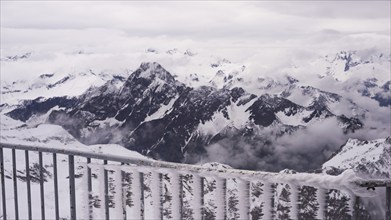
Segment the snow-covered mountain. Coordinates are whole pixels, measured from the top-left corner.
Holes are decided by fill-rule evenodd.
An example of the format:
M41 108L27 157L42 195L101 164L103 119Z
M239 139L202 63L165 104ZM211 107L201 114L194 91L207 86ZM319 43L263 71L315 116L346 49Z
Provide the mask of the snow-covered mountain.
M158 109L159 114L154 113L150 115L138 111L138 115L149 117L153 114L157 117L142 122L152 122L170 114L170 111L183 112L194 110L196 106L208 101L207 97L212 97L210 103L201 107L207 111L213 100L229 100L230 105L226 104L227 113L231 118L243 120L228 120L224 115L224 111L218 111L208 120L203 118L208 112L204 111L199 120L204 119L205 123L199 123L196 128L198 139L210 137L210 142L216 142L224 136L233 139L243 137L254 138L255 142L262 139L255 137L253 127L258 132L270 126L281 126L286 129L293 126L281 120L282 116L296 115L303 111L315 111L310 105L304 107L284 98L273 95L262 95L258 97L241 89L221 90L206 87L200 88L184 99L178 106L186 106L181 103L193 104L175 111L177 97L175 92L178 87L186 91L186 86L172 79L164 69L153 63L143 65L125 82L114 79L99 87L90 88L85 94L77 98L57 97L47 99L43 98L23 103L22 107L10 112L25 117L22 121L12 119L2 113L1 118L1 142L20 144L32 144L80 150L98 153L113 154L149 160L140 154L117 145L83 145L59 125L47 124L52 113L58 111L75 111L75 106L81 106L79 111L91 112L95 115L83 113L92 118L96 127L111 127L122 126L122 122L114 118L125 109L116 107L108 108L100 104L119 99L121 94L127 93L126 97L138 97L138 102L132 103L135 107L144 102L142 94L151 94L159 98L159 91L164 91L163 100L170 100L167 105L160 101L147 100L153 104L167 106L164 111ZM322 166L324 175L330 174L337 175L348 169L352 169L364 177L389 178L391 168L390 161L390 138L364 141L350 139ZM276 183L270 186L260 182L250 182L251 194L250 198L251 209L250 214L252 219L258 219L263 217L288 218L294 213L291 205L292 193L292 186L286 183ZM313 219L319 216L320 205L317 188L301 185L298 189L298 200L300 205L298 211L300 218ZM351 217L350 193L330 189L327 193L326 207L330 220L338 216ZM211 177L204 177L205 215L212 219L219 215L215 209L217 202L219 180ZM240 214L238 199L241 196L237 188L244 182L236 178L228 178L225 183L229 214L228 218L237 218ZM196 176L186 174L183 179L184 188L184 213L190 218L192 214ZM357 205L363 218L378 219L383 215L375 208L383 205L376 200ZM51 161L44 159L46 180L45 194L48 201L53 197L51 166ZM97 177L95 184L98 188L94 190L94 215L99 216L104 214L99 201L100 191L98 181L102 171L98 169L92 171ZM177 193L172 190L176 175L168 174L163 176L163 194L169 199ZM306 91L305 94L316 94L315 99L324 94L323 104L335 102L342 98L313 88L299 88ZM151 189L155 176L151 173L145 173L144 178L146 204L154 204ZM85 171L84 166L79 166L77 173L77 193L80 197L84 195ZM114 216L119 213L116 199L117 187L114 174L110 184L112 199L111 212ZM163 203L165 219L175 218L175 214L171 212L172 200L168 199ZM12 177L11 155L9 151L5 156L7 176ZM130 197L126 199L129 213L137 210L137 203ZM231 167L212 162L203 166L223 170ZM267 202L273 195L274 199L273 206L275 211L271 214L263 211L270 206ZM68 165L66 158L59 157L59 170L66 170ZM19 190L26 186L22 178L25 171L20 168ZM30 160L33 165L31 169L33 175L38 158L32 153ZM327 109L319 109L319 114L334 117ZM54 207L47 203L48 217L53 215ZM62 209L60 215L67 219L70 210ZM158 69L157 74L149 74L151 70L148 65ZM136 184L135 176L128 176L129 183ZM32 183L32 190L39 193L37 183ZM68 191L60 191L61 198L67 198ZM145 89L139 87L138 79L144 81ZM106 108L113 117L102 120L106 115ZM160 83L149 89L155 82L160 80L164 82L162 87ZM247 122L244 112L248 118L253 115L252 123ZM284 170L280 173L295 173L295 171ZM323 120L320 116L308 121ZM11 179L7 179L7 186L12 186ZM83 211L82 199L78 209ZM32 214L39 218L40 214L38 211ZM207 136L217 131L219 135ZM123 87L127 83L131 84L127 89ZM273 118L272 123L268 125L268 119ZM58 178L66 180L66 174ZM243 130L234 129L243 125ZM23 158L22 154L17 154L17 158ZM33 210L39 210L39 203ZM267 118L262 112L269 113ZM113 108L119 112L112 113ZM274 110L277 114L273 120ZM137 187L134 185L129 185L125 187ZM83 164L83 160L75 162ZM65 185L59 188L67 189ZM298 129L307 124L303 123ZM12 209L11 202L8 208ZM295 129L288 131L294 133ZM285 130L279 134L284 135ZM155 105L145 105L150 107ZM259 114L259 118L254 118ZM372 212L368 213L369 208Z
M381 83L385 83L389 80L388 76L383 74L388 69L391 58L390 54L376 53L371 53L368 51L341 51L333 56L327 55L324 59L320 59L317 61L313 61L318 65L323 65L326 67L327 71L320 74L320 76L331 76L336 79L340 81L344 81L348 80L353 77L362 78L370 77L378 79Z
M15 105L24 100L31 100L40 97L49 98L65 96L78 96L84 93L86 90L92 86L100 86L110 80L124 81L128 76L128 72L116 74L103 72L99 73L95 73L90 70L81 72L68 74L56 73L48 73L42 74L35 78L31 79L11 81L1 81L1 96L2 104Z
M333 173L337 174L347 169L353 169L357 173L368 178L390 178L391 174L391 136L384 139L368 140L349 139L327 162L323 164L322 169L326 172Z
M261 138L271 131L276 138L288 134L293 134L298 130L305 130L307 126L328 119L334 119L339 123L339 127L346 133L353 132L363 126L361 120L365 114L365 110L361 110L353 101L344 99L339 95L327 92L311 87L296 87L294 79L283 95L269 94L256 95L246 92L243 88L219 89L211 86L189 87L178 81L165 69L159 63L144 63L123 82L122 78L115 78L100 86L92 87L79 97L75 98L69 97L41 98L22 103L22 105L6 114L15 119L26 121L33 116L46 115L48 122L62 126L76 138L86 144L95 144L118 143L128 148L159 159L178 162L182 161L187 158L200 158L206 150L205 146L217 143L221 141L235 141L239 140L252 144L255 137ZM301 94L301 104L293 103L288 97L296 97ZM340 110L346 103L350 105L344 113ZM264 144L272 146L272 142ZM265 131L264 127L272 130Z
M158 159L190 163L219 161L238 168L261 169L277 171L287 168L302 170L316 169L350 137L356 138L364 135L379 138L390 132L387 124L390 99L389 92L390 80L387 74L390 64L390 56L376 52L350 51L319 57L306 63L294 63L290 66L275 70L275 74L262 73L263 69L257 69L250 63L238 63L226 58L208 56L189 50L163 50L149 47L140 57L147 60L158 60L162 65L156 62L144 62L134 71L97 71L93 70L65 72L42 73L24 80L11 80L9 76L1 82L1 113L30 125L49 123L60 125L81 142L88 145L114 143ZM12 61L1 59L5 70L13 69L15 65L34 61L36 54L32 53L28 58ZM89 53L77 53L80 57L93 56ZM298 156L293 164L286 158Z

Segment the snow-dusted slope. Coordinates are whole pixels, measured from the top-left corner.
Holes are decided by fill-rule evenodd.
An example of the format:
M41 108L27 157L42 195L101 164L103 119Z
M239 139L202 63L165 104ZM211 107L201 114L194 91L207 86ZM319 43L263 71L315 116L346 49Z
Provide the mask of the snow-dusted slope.
M1 102L10 105L18 104L22 100L28 100L43 97L47 98L63 96L78 96L84 93L89 88L93 86L102 86L106 81L114 79L123 80L128 76L128 72L116 74L109 72L94 73L92 70L82 71L82 72L66 74L67 73L55 73L41 74L40 76L31 79L26 77L26 79L11 81L1 81Z
M334 154L322 167L324 171L332 170L336 168L341 170L352 169L361 174L362 175L377 178L391 178L391 139L389 136L388 138L372 140L367 141L367 140L350 139Z
M391 58L390 54L376 53L368 53L368 51L342 51L334 55L330 55L326 56L322 59L318 59L317 61L314 61L314 65L318 65L326 68L326 71L322 73L319 73L321 76L328 75L340 81L345 81L351 78L358 78L362 79L371 78L377 78L383 84L391 79L385 74L390 68L390 64Z
M121 155L133 158L147 159L148 158L136 152L128 150L121 146L113 144L101 145L91 145L87 146L77 141L76 139L60 126L51 124L46 124L42 123L29 125L16 120L14 120L4 115L0 115L1 129L0 142L11 144L34 145L43 146L53 148L74 150L106 154Z

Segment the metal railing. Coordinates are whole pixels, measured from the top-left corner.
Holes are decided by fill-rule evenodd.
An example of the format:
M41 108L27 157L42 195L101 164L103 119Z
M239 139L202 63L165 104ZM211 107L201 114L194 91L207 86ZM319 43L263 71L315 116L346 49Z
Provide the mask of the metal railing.
M206 219L210 218L225 219L229 216L244 219L256 218L250 209L253 202L250 198L254 192L253 182L261 183L264 202L258 217L265 219L276 218L284 218L276 215L276 189L281 182L289 192L289 198L290 210L287 218L297 218L300 212L299 191L304 186L315 188L318 205L315 218L325 219L329 218L326 203L328 190L332 189L343 190L350 196L350 209L352 219L356 218L354 202L359 196L366 195L368 191L377 187L386 187L386 219L391 219L391 180L348 180L339 176L327 176L319 181L320 174L286 174L230 169L223 169L150 160L146 160L83 151L0 143L2 214L1 219L13 218L20 219L21 203L20 198L25 200L22 208L27 216L22 218L33 219L34 205L40 201L40 219L53 218L57 219L64 218L75 219L86 218L91 219L95 218L106 219L114 218L129 219L167 218L178 219ZM206 187L209 177L214 180L213 216L208 216L205 198L210 186ZM237 194L236 209L230 209L227 196L228 192L228 179L235 179L235 184ZM60 182L63 186L63 178L59 180L59 176L63 170L63 166L59 172L59 162L67 164L67 189L58 186ZM45 195L45 187L49 187L47 178L51 178L52 183L53 197ZM193 188L191 199L185 202L185 193L190 184ZM64 198L60 198L59 192L65 190L69 196L68 205L64 205ZM52 217L47 217L46 206L49 202L53 207ZM48 165L43 162L51 157L52 175L47 171ZM39 185L39 196L33 196L32 186ZM59 213L69 205L69 215L64 216ZM166 200L170 200L170 206L163 211L163 204ZM98 187L103 193L94 197L94 191ZM37 163L32 163L31 158L33 154L38 156ZM167 187L171 187L170 195L163 194ZM12 166L12 172L5 169L6 163ZM20 195L21 183L25 192L24 196ZM25 174L16 168L23 166L25 170ZM170 182L169 186L162 184L168 178ZM189 206L190 201L191 211L186 211L185 205ZM12 181L13 187L7 187L7 182ZM116 206L116 218L111 212ZM76 186L76 181L82 177L85 181L80 181ZM13 210L8 207L10 199L12 203ZM128 213L131 202L133 208L132 212ZM5 151L11 155L5 158ZM130 194L133 200L127 200ZM63 159L58 161L60 154ZM81 169L85 173L78 173ZM13 175L6 175L9 171ZM81 210L87 211L80 214ZM19 162L24 160L24 164Z

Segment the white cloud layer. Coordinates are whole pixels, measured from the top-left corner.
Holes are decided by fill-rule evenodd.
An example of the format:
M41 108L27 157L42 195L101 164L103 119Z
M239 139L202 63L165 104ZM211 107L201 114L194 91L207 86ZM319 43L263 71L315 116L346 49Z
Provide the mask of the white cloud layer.
M185 2L169 1L149 1L145 2L131 1L118 2L100 1L91 2L85 1L58 1L54 2L44 1L7 1L1 3L1 57L19 55L29 52L33 54L27 61L15 63L1 63L1 80L33 78L45 73L70 73L91 69L97 72L109 70L115 72L137 68L143 61L157 61L174 74L188 74L200 71L185 58L168 58L162 55L145 55L146 48L156 48L160 53L177 47L182 52L189 48L200 55L197 62L208 65L211 60L210 55L226 58L233 62L243 64L247 67L248 79L256 79L260 74L272 76L291 69L292 65L301 66L299 80L309 81L318 67L307 68L310 61L327 54L334 54L342 50L353 50L368 51L372 54L381 53L390 54L391 49L390 38L391 14L389 1L280 1L273 2L265 1L256 2L222 1L189 1ZM83 51L84 55L79 55L78 51Z
M11 2L1 2L1 44L4 52L30 47L36 50L58 49L88 47L92 47L97 50L105 50L132 49L140 44L148 43L151 47L155 47L165 42L169 44L184 44L188 47L203 48L260 48L313 47L320 48L348 46L352 49L365 46L389 47L390 25L390 1L364 1L332 1L308 2L292 1L270 2L266 1L258 2L204 2L200 1L196 2L132 2L89 2L65 1L55 2L23 1Z

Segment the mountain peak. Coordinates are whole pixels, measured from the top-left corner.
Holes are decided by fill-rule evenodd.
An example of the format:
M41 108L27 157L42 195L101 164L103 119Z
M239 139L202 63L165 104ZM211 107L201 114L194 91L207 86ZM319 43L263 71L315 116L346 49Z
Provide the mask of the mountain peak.
M138 70L135 71L135 77L140 78L146 79L154 81L154 80L159 79L171 84L171 83L175 83L175 80L173 76L157 62L142 62Z
M155 62L142 62L140 66L140 70L141 68L144 72L145 71L149 69L163 69L163 68L159 63Z

